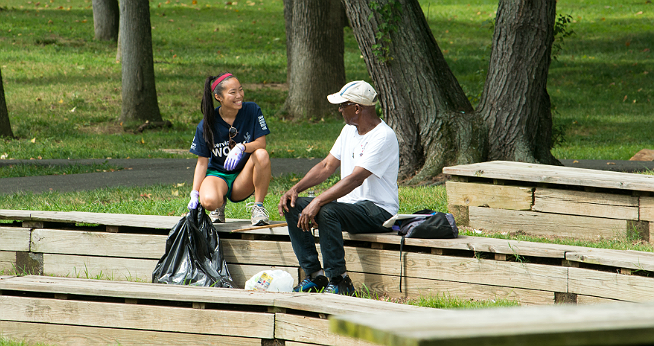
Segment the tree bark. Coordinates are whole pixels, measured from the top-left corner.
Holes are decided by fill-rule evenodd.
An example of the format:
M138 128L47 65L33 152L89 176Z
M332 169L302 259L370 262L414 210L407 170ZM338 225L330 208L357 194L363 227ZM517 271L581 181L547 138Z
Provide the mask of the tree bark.
M151 122L162 121L157 99L153 61L150 15L148 0L123 0L120 7L121 11L120 27L122 63L122 113L120 119L127 126L137 120L140 124L147 120Z
M118 2L117 0L92 0L95 40L116 41L118 36L119 26L119 15L120 17Z
M284 110L292 119L319 119L325 116L337 113L337 108L326 100L326 96L339 90L345 83L344 50L343 28L345 23L345 19L340 0L284 0L284 11L286 23L287 51L287 79L289 86L289 91Z
M548 72L551 59L551 48L554 37L553 31L556 13L556 0L535 1L521 0L501 0L498 7L488 74L478 111L483 117L488 127L489 149L488 160L503 160L557 164L561 163L551 154L552 142L552 119L550 105L550 98L546 89Z
M347 15L378 93L385 120L396 132L400 148L400 178L411 184L429 180L442 172L443 166L478 162L485 158L486 131L481 117L474 113L470 103L446 62L433 36L417 0L377 0L382 6L391 2L399 2L401 10L394 11L393 19L385 18L376 10L372 18L368 0L346 0L345 4ZM395 19L398 29L389 33L390 41L385 43L375 37L381 25ZM381 44L388 48L387 57L376 55L373 44Z
M14 136L11 127L9 119L8 111L6 103L3 82L1 73L0 69L0 137L8 137L13 138Z

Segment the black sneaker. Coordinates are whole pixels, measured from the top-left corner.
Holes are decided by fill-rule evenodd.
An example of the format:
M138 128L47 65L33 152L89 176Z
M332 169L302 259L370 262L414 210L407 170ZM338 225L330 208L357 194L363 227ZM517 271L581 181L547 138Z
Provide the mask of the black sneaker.
M340 275L339 276L332 278L327 286L324 291L325 293L329 293L345 295L353 295L355 292L355 290L351 280L348 275L344 277Z
M327 285L329 280L323 275L317 275L313 280L310 276L304 279L298 286L294 287L293 292L321 292Z

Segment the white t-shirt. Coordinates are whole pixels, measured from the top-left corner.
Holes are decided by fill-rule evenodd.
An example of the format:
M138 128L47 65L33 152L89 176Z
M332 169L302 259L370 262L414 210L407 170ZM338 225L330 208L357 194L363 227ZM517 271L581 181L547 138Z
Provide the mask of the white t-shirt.
M356 166L362 167L372 173L363 183L348 194L338 199L339 202L348 203L353 203L364 200L369 200L393 215L397 213L399 209L398 187L397 182L399 163L399 146L395 132L382 120L376 127L364 135L359 135L356 126L350 125L345 125L330 152L335 157L340 160L341 179L351 174Z

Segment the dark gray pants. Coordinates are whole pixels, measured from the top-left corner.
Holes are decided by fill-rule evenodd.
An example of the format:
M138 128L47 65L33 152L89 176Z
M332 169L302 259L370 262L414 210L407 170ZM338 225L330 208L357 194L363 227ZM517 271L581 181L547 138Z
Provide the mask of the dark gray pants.
M353 204L336 202L331 202L323 206L315 218L319 228L319 241L324 264L324 271L329 279L345 273L346 269L345 263L342 232L346 231L350 233L371 233L388 232L392 230L381 225L393 215L369 201L361 201ZM307 276L323 268L319 260L314 237L312 233L302 231L297 225L300 213L314 198L302 197L297 199L294 208L289 206L289 211L285 214L292 246L301 267Z

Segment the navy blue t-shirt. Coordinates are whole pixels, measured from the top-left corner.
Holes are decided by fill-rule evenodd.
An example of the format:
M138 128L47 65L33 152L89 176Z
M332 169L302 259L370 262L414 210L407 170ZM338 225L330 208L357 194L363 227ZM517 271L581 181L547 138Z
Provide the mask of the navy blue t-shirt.
M229 152L229 130L231 126L223 120L219 113L219 107L214 110L215 117L214 136L214 147L211 151L205 141L203 135L203 119L197 127L194 139L190 149L190 152L196 155L210 158L208 168L227 173L234 173L242 170L250 155L249 153L245 153L235 169L231 171L224 170L224 162ZM253 141L260 137L270 133L260 107L255 102L243 102L242 107L238 112L233 125L238 131L237 135L233 138L236 143L248 143Z

